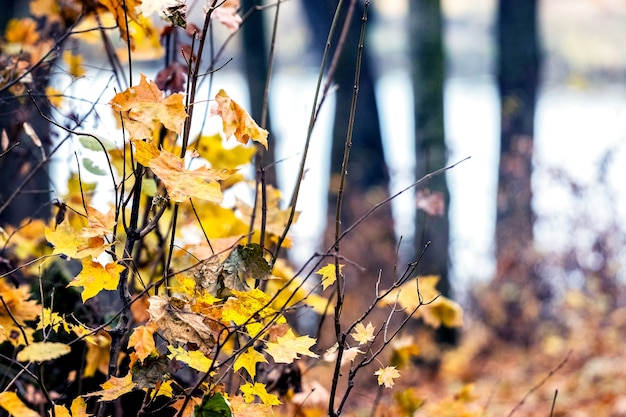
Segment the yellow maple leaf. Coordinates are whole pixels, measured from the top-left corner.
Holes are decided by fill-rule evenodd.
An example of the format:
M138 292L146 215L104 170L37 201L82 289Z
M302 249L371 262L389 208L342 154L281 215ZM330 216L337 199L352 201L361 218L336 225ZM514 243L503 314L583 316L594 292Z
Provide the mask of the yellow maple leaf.
M381 368L374 373L374 375L378 376L378 385L382 386L383 384L387 388L391 388L395 385L394 379L401 376L398 370L393 366L388 366L384 368Z
M269 134L267 130L260 128L248 113L240 105L230 98L222 88L215 97L217 104L217 108L213 111L222 118L224 135L229 139L233 134L238 142L247 144L250 139L262 144L267 150L268 146L267 138Z
M350 335L361 345L366 344L375 339L374 331L375 329L370 321L365 327L361 321L355 325L354 332Z
M230 169L251 163L252 159L256 152L256 147L247 147L239 145L229 148L225 148L223 144L221 135L218 134L210 136L200 136L189 146L197 151L199 155L210 163L213 168L218 169L223 168Z
M247 403L241 394L229 399L229 404L232 410L232 415L238 417L247 417L270 416L274 416L271 405L262 403ZM309 415L307 409L306 411L300 410L303 411L303 416L314 417L313 415ZM320 412L319 417L323 416Z
M86 72L83 63L83 58L81 55L77 55L73 54L73 52L69 50L65 50L63 53L63 59L67 66L69 72L72 77L78 78L84 76Z
M130 336L128 342L128 348L134 348L139 360L143 362L152 352L156 351L156 348L154 338L154 333L156 330L156 325L153 323L135 327L132 334Z
M235 324L239 325L245 322L250 321L251 317L256 315L261 318L271 316L276 313L272 308L266 307L271 300L270 296L259 289L256 288L250 291L244 291L230 290L235 297L229 297L223 307L222 317L226 322L231 321Z
M221 202L223 198L220 185L218 181L226 179L235 171L223 169L219 170L210 169L205 167L200 167L194 170L189 170L185 169L183 159L178 157L170 152L162 150L158 157L154 158L149 162L149 166L154 173L162 180L168 192L169 197L176 202L182 202L187 200L192 197L214 202Z
M49 342L34 342L36 343L31 343L23 349L17 354L17 360L21 362L42 362L58 358L67 354L71 351L71 347L63 343Z
M93 297L103 290L116 290L118 285L120 274L125 268L125 267L115 262L108 263L104 266L98 262L94 262L89 258L83 258L82 263L82 270L67 286L80 286L84 287L81 297L83 302Z
M96 334L92 335L85 339L87 342L87 351L85 359L86 364L83 374L84 377L94 376L97 370L107 376L110 357L111 337L106 331L102 330Z
M259 398L263 404L272 405L278 405L282 404L276 395L268 393L266 389L266 385L255 381L254 385L249 382L239 387L241 392L242 392L244 399L247 403L254 402L255 396Z
M100 396L99 401L112 401L127 393L128 393L136 389L137 385L136 383L132 381L132 376L129 372L126 376L120 378L112 376L105 383L101 384L102 390L82 395L85 397Z
M137 162L146 167L148 167L151 161L159 156L161 152L152 141L138 140L136 139L131 141L135 147L135 152L134 156Z
M7 391L0 393L0 406L13 416L26 417L40 417L40 414L26 406L20 399L15 392Z
M440 294L436 287L440 277L434 275L418 277L409 281L396 290L393 291L383 299L383 303L394 306L395 302L409 314L417 309L414 317L422 317L425 323L437 329L442 324L448 327L460 327L463 323L463 314L462 309L459 304Z
M318 355L310 351L310 347L316 343L316 339L306 336L296 337L291 329L283 336L277 336L277 342L267 342L266 352L272 356L275 362L280 363L291 363L301 355L308 356L314 358L318 358Z
M73 400L69 410L65 406L59 405L54 404L54 414L57 417L88 417L93 415L87 413L86 403L82 397L78 396Z
M45 234L46 240L54 246L53 254L62 254L70 258L77 258L78 247L84 245L85 241L80 232L76 230L67 222L61 222L54 231L46 227Z
M243 367L248 373L253 380L256 374L256 365L259 363L267 363L265 356L252 347L250 347L243 353L238 356L234 362L233 367L235 371L236 371Z
M37 330L41 330L50 327L54 332L58 332L59 326L63 325L64 330L68 333L70 332L69 324L65 321L64 317L56 312L52 312L50 308L43 308L41 315L39 317L39 321L37 326Z
M168 344L168 349L171 353L166 356L170 359L175 359L181 362L186 363L190 367L197 370L201 372L207 372L210 368L213 363L213 361L205 355L199 350L191 351L187 351L180 346L175 348Z
M336 266L334 263L330 263L325 266L319 269L316 273L322 276L322 280L321 282L324 290L335 282L338 275L342 273L342 270L344 266L343 264L339 264L339 274L336 270Z
M130 122L138 123L152 132L156 131L160 123L169 130L180 134L187 115L184 104L184 96L180 93L175 93L165 97L162 92L153 81L147 81L145 74L140 74L140 83L136 86L130 87L124 91L115 95L109 103L115 112L122 112L123 118ZM139 131L130 137L134 139L144 139L153 135L146 135L145 131Z

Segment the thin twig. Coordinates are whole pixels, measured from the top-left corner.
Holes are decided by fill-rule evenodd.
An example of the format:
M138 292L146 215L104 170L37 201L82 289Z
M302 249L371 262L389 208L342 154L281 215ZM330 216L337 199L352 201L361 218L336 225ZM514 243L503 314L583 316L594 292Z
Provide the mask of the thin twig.
M570 350L562 361L555 367L541 380L530 389L523 397L519 402L511 411L506 417L510 417L523 405L527 398L535 392L542 386L557 372L563 367L568 360L570 355L572 351ZM555 397L556 400L556 394Z

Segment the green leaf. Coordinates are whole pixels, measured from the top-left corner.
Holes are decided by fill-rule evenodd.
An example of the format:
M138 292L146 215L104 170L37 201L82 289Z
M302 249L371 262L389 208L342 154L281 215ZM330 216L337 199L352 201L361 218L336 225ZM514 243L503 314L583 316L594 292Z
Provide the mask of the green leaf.
M204 396L201 405L195 407L194 410L193 417L232 417L232 414L231 410L223 396L219 393L215 393L210 395Z
M104 150L108 151L116 149L116 145L112 142L106 139L98 137L97 139L91 136L80 136L79 141L83 147L89 150L96 151L102 151L104 146Z
M83 158L83 165L86 170L91 173L95 175L102 176L106 175L107 173L105 170L97 166L92 160L87 158Z

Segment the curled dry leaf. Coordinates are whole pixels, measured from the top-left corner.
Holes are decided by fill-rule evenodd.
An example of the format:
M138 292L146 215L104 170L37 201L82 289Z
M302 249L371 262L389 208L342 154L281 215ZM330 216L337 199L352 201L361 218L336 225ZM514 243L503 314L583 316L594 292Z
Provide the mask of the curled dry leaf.
M250 139L262 144L267 150L268 146L267 138L269 134L267 130L260 128L248 113L238 103L231 99L222 88L217 94L215 98L218 107L212 109L212 113L219 115L222 119L223 123L223 130L226 137L235 136L236 140L242 143L247 144Z
M157 296L153 296L149 298L150 304L149 310L151 317L151 321L155 323L164 338L171 342L188 343L195 343L204 354L209 355L212 350L218 335L217 331L210 328L204 321L208 319L203 315L192 312L189 305L185 304L180 308L172 305L167 298Z

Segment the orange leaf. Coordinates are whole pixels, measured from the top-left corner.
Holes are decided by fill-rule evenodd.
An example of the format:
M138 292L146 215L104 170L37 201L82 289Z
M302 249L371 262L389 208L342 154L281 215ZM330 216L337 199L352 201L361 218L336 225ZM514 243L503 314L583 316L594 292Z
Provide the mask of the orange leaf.
M154 334L156 327L153 323L151 324L139 326L134 329L128 340L128 347L133 348L137 354L138 358L142 361L151 354L150 353L156 350L154 339Z
M122 92L115 95L110 104L116 112L129 112L122 116L129 121L138 123L153 131L157 129L159 123L169 130L173 131L180 134L187 115L183 101L184 95L177 93L164 97L163 93L153 81L147 81L145 75L141 73L139 85L131 87ZM142 139L145 137L140 137L134 136L135 139Z
M99 263L93 261L89 258L84 258L82 261L83 270L67 286L82 286L84 289L81 295L83 302L93 297L103 290L114 290L118 287L120 273L126 268L114 262L103 266Z
M152 170L163 182L171 199L177 202L182 202L192 197L214 202L221 202L223 198L220 185L217 181L228 178L235 170L215 170L204 167L201 167L195 170L189 170L185 169L182 159L167 151L161 150L159 156L150 160L149 166Z
M231 99L222 88L217 94L215 98L217 102L217 108L213 112L222 118L224 135L228 138L234 134L236 140L242 143L247 144L250 139L262 144L267 150L268 146L267 138L269 134L267 130L260 128L248 113L237 103Z
M138 7L141 3L141 0L99 0L99 2L109 10L114 16L121 34L122 39L126 41L130 40L131 49L134 49L134 41L129 35L126 29L127 27L127 20L137 22L138 16Z
M106 382L101 385L102 390L83 395L84 397L98 396L102 397L97 401L112 401L127 393L131 392L136 388L137 384L132 381L132 376L129 372L125 377L120 378L112 376Z

